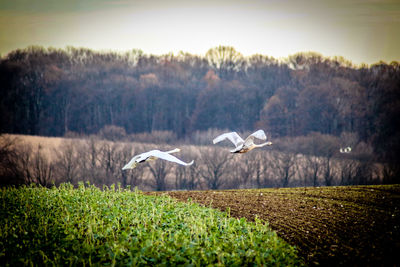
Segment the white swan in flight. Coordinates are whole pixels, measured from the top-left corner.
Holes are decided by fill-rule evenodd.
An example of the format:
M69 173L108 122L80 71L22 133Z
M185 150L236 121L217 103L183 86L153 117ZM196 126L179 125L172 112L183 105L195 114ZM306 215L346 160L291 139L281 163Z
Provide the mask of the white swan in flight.
M192 160L191 162L187 163L184 162L174 156L170 155L170 153L180 152L178 151L180 151L179 147L169 151L164 152L159 150L153 150L134 156L122 169L122 170L131 169L135 168L138 163L141 163L149 160L153 160L158 158L166 160L187 166L192 165L194 161Z
M269 141L261 144L255 144L254 142L254 138L260 139L262 140L266 140L267 138L264 131L262 130L258 130L250 135L244 140L235 132L233 132L225 133L216 137L213 141L214 145L215 144L222 141L226 139L228 139L235 145L235 149L229 151L232 153L245 153L253 149L258 147L262 147L268 145L269 147L273 143Z
M340 153L350 153L352 149L350 148L352 147L346 147L344 148L340 148Z

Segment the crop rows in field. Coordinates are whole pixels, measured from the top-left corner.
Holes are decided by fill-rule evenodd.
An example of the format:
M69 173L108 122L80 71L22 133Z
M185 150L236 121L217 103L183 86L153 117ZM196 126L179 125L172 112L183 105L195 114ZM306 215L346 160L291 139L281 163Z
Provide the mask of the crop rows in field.
M147 196L138 191L132 191L114 187L101 189L81 183L77 189L66 183L57 188L28 187L0 189L0 262L2 266L31 265L132 265L136 266L153 265L186 265L201 266L205 265L240 266L252 264L263 265L299 265L300 261L296 255L295 249L280 238L264 224L259 221L249 222L245 219L230 218L227 213L201 206L196 203L183 203L166 196Z
M184 201L190 198L193 201L225 211L229 210L231 216L251 220L257 218L269 222L270 227L291 244L296 246L307 264L312 265L334 265L360 266L366 264L370 266L382 265L393 266L400 264L400 240L400 186L394 185L387 186L358 186L336 187L265 189L249 190L197 191L178 191L162 193Z

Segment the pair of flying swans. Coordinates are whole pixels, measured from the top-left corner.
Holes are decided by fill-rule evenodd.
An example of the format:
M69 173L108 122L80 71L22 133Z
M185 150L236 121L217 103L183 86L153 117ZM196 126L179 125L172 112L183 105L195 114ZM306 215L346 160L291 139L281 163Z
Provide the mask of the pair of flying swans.
M350 148L352 147L346 147L344 148L340 148L340 153L350 153L352 149Z
M259 130L248 136L244 141L236 132L225 133L221 135L216 137L213 141L214 145L215 144L222 141L226 139L230 140L235 146L235 148L229 152L233 153L245 153L250 151L255 148L272 145L272 142L269 141L261 144L255 144L254 141L255 138L262 140L266 140L267 138L263 130ZM180 151L179 147L174 149L169 151L152 150L135 156L121 169L123 170L132 169L136 167L138 163L142 163L149 160L153 160L158 158L169 161L177 163L185 166L189 166L193 164L193 160L188 163L182 161L176 157L169 154L178 152Z
M233 132L225 133L216 137L213 141L214 144L218 143L226 139L230 140L235 146L234 150L230 150L231 153L245 153L257 148L265 146L269 146L273 143L269 141L261 144L255 144L254 141L255 138L262 140L266 140L267 138L265 132L262 130L258 130L250 135L244 140L235 132Z
M182 161L176 157L169 154L179 152L180 150L179 148L175 148L175 149L168 151L153 150L134 156L121 170L132 169L136 167L138 163L142 163L146 161L158 159L157 158L177 163L185 166L189 166L193 164L193 159L191 162L187 163Z

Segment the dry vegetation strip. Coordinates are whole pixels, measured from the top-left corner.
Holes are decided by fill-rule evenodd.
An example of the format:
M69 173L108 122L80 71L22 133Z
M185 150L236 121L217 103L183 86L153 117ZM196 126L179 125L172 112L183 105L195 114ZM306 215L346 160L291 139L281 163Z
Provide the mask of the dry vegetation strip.
M363 265L374 266L394 266L400 264L400 257L398 253L400 249L400 185L392 186L359 186L337 187L260 189L250 190L200 191L149 192L149 194L167 194L175 198L185 201L189 198L193 201L225 211L229 207L231 216L236 217L245 217L252 221L256 216L269 222L271 228L287 241L299 249L299 253L309 265L336 265L359 266Z

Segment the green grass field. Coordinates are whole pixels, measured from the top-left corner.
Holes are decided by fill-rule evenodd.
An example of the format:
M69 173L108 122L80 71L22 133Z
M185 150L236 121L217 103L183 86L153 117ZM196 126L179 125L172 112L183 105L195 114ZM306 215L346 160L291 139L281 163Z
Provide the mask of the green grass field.
M57 188L28 187L0 189L0 265L5 266L28 265L98 265L125 266L161 265L172 266L176 265L195 266L213 265L222 266L238 266L259 265L274 266L301 265L295 249L277 236L268 226L260 221L250 222L243 218L239 219L231 218L228 214L190 202L183 203L166 196L147 196L136 190L123 189L115 187L99 189L91 185L81 184L75 190L72 185L64 184Z

